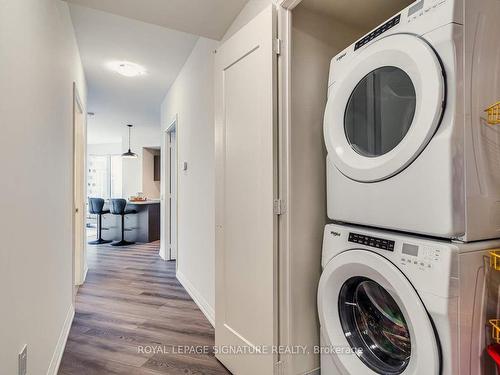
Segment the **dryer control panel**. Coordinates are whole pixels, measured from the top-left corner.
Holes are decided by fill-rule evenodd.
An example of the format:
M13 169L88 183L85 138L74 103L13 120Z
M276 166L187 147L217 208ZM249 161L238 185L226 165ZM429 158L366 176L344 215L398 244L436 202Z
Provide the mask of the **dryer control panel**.
M354 49L355 51L371 41L387 31L398 24L400 23L401 17L399 13L398 15L394 17L368 34L361 39L355 43Z

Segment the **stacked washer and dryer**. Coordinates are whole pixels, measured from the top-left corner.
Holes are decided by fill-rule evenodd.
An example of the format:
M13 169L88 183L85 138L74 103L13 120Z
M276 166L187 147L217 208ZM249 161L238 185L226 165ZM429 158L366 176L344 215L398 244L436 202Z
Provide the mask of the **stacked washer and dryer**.
M323 375L405 374L418 375L447 374L495 374L495 368L484 352L489 339L488 319L499 316L497 274L489 271L488 250L500 247L500 128L488 124L483 110L500 99L500 0L422 0L415 2L333 58L330 69L328 101L325 113L324 132L327 149L327 209L329 218L335 222L325 227L322 263L323 271L317 292L322 344L321 365Z

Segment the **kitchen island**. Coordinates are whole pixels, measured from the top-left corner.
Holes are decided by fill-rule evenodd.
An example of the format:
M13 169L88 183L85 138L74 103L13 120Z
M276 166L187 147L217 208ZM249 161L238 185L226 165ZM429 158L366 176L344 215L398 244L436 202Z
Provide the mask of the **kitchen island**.
M156 241L160 239L160 200L147 200L145 201L128 201L127 206L127 210L136 210L137 214L128 214L125 218L125 240L134 242L145 243ZM119 215L105 214L102 222L103 228L102 235L105 240L119 240L121 237L121 219ZM109 208L109 204L106 204L105 208Z

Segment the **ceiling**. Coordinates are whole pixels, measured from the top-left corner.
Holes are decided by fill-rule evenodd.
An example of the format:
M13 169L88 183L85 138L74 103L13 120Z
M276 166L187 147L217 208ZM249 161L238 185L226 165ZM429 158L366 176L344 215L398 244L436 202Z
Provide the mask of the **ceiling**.
M197 35L213 39L220 40L228 28L247 2L247 0L65 0L68 2L104 11L137 20Z
M357 27L364 28L368 31L395 14L413 2L415 0L324 0L303 0L300 5L312 11L317 12L324 13L346 24Z
M130 123L140 127L147 126L160 128L160 106L170 86L177 76L198 39L197 36L138 21L93 9L71 4L70 11L85 72L88 86L88 96L87 111L96 113L88 121L88 143L112 143L121 142L124 125ZM144 66L147 71L146 75L131 78L125 77L109 69L106 64L115 60L133 62Z

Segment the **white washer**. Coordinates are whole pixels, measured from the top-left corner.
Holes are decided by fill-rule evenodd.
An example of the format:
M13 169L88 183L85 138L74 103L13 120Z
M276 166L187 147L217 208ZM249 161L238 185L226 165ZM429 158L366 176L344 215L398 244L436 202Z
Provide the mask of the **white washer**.
M467 241L500 237L500 126L488 126L484 110L500 99L500 56L497 52L500 32L500 0L422 0L414 3L333 58L330 66L329 95L325 113L324 133L327 149L328 215L332 220Z
M385 231L333 224L325 226L322 264L323 270L318 289L318 310L321 327L322 351L321 357L322 375L371 375L375 374L394 375L398 374L411 375L472 375L495 374L493 362L483 352L489 337L486 320L497 317L499 272L489 272L488 249L500 247L500 240L464 244L441 240L433 240ZM358 347L362 352L352 353Z

